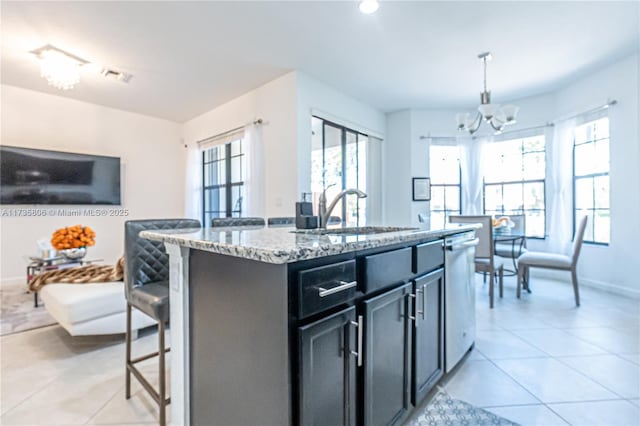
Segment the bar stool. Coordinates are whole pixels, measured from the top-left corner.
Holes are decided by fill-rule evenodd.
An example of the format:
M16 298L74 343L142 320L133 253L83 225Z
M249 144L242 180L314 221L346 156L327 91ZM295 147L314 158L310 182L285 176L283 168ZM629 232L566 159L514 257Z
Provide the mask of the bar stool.
M170 349L165 347L165 325L169 320L169 260L163 243L140 238L139 233L144 230L159 230L189 228L200 228L200 221L187 219L167 219L163 220L138 220L125 222L125 294L127 302L126 319L126 400L131 398L131 375L132 373L159 406L159 425L166 426L166 407L170 402L170 398L166 398L165 354ZM132 332L131 328L132 306L158 321L158 351L132 359L131 354L131 340ZM157 392L134 365L140 362L155 357L159 357L159 388Z

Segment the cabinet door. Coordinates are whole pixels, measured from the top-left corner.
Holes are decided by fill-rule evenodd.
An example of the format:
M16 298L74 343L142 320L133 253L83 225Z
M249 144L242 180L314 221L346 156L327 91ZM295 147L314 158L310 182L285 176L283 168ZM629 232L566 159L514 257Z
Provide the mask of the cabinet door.
M354 306L306 326L299 328L300 357L299 362L299 426L313 425L355 425L355 403L356 351L357 324Z
M410 365L411 342L410 325L411 304L409 298L413 285L409 283L364 302L365 338L364 367L364 425L386 425L399 423L409 409Z
M413 323L413 373L412 402L416 406L444 373L444 271L440 269L415 280L414 289L414 305L415 319Z

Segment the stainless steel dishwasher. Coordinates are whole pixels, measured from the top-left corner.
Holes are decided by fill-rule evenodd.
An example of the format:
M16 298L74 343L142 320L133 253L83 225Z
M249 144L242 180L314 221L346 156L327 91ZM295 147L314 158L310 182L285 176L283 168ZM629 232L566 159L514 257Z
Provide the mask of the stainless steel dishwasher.
M445 371L449 372L454 368L473 344L475 339L476 320L475 315L475 267L474 263L475 249L479 241L475 236L475 232L468 232L445 238L445 357Z

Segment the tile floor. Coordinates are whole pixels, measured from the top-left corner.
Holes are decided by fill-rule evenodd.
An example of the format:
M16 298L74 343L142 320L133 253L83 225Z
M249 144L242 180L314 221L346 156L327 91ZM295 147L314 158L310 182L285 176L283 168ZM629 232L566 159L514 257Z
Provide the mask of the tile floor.
M441 383L451 396L484 408L523 425L640 425L640 302L587 288L582 288L582 307L575 308L570 284L534 278L532 284L533 294L524 294L520 301L515 298L514 279L506 279L504 298L496 302L495 309L489 310L486 287L479 276L477 296L477 344L456 370ZM132 399L124 400L124 347L121 336L94 338L72 338L59 326L52 327L0 337L0 421L1 425L136 425L151 424L157 422L157 408L150 398L134 380ZM134 345L137 354L154 351L157 340L154 332L146 332ZM149 360L143 368L152 378L157 367Z

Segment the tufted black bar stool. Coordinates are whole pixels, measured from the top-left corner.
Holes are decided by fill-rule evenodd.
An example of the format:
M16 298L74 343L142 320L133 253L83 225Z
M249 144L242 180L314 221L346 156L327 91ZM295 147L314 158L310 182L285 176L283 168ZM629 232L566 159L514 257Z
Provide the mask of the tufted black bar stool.
M126 399L131 397L131 375L132 373L159 406L159 425L166 426L166 407L171 401L166 396L165 353L169 351L165 346L165 324L169 319L169 260L163 243L140 238L139 233L145 230L163 230L189 228L200 228L200 221L187 219L164 219L160 220L137 220L125 222L125 293L127 302L126 321ZM159 340L158 351L132 359L131 354L131 326L132 306L158 321L158 336ZM157 392L134 365L137 363L155 357L159 356L159 388Z
M230 217L228 218L213 218L211 225L213 227L220 227L243 226L264 226L265 222L264 218L258 217L238 217L234 218Z
M295 217L270 217L267 222L269 226L274 225L288 225L295 224Z

